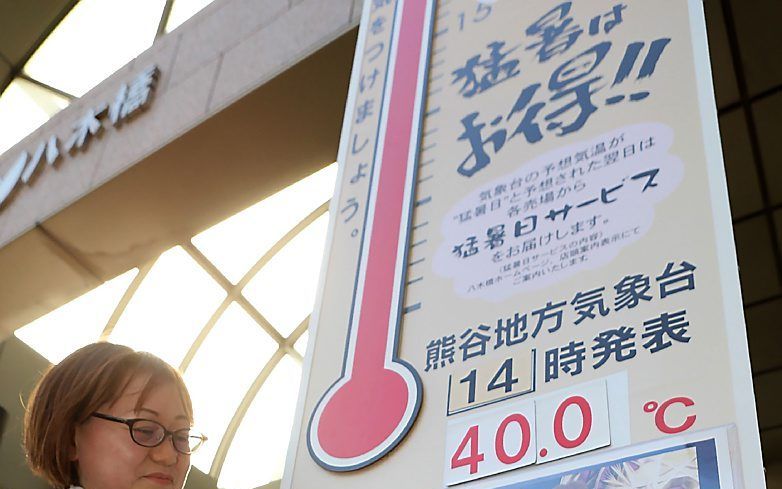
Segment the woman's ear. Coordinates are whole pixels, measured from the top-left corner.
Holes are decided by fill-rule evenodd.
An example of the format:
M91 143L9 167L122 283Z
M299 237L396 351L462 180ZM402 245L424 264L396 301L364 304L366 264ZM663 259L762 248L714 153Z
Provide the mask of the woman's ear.
M74 431L74 435L71 442L69 449L69 461L74 462L78 461L78 441L80 434L80 428L81 427L77 426Z

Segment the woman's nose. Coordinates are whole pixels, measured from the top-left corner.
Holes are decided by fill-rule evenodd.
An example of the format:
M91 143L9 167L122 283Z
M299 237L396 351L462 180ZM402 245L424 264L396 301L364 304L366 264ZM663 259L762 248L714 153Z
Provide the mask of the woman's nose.
M176 464L177 460L180 455L175 449L171 437L173 436L168 434L161 444L150 449L150 458L161 465L170 466Z

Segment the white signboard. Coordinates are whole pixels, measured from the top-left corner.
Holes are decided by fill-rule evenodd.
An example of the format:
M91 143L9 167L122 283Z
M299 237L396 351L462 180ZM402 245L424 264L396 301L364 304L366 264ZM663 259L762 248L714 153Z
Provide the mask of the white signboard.
M510 0L373 0L365 2L340 148L340 178L331 209L331 228L283 488L428 488L585 489L662 487L763 489L764 482L734 247L713 97L702 6L700 0L596 0L592 1Z

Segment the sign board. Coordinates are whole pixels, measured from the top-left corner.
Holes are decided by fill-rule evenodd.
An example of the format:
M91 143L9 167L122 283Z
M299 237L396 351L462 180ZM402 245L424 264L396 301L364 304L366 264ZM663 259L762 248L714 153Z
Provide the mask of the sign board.
M757 489L765 486L730 219L711 82L702 4L699 0L597 0L588 2L537 0L374 0L365 2L339 154L340 176L331 209L331 226L283 488L499 488L516 489L668 487Z
M43 169L44 159L47 167L54 167L67 155L73 155L80 151L86 151L91 139L101 136L106 125L118 129L148 108L152 101L159 77L161 72L156 65L150 65L138 73L132 80L121 85L110 102L104 102L87 108L84 112L74 123L68 138L61 142L57 135L51 134L41 140L33 153L23 150L14 162L0 178L0 211L4 210L11 202L14 194L25 186L32 186Z

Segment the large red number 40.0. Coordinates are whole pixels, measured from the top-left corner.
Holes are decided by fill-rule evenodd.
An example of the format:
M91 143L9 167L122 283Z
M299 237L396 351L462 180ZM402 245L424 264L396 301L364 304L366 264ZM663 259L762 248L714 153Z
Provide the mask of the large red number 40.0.
M470 474L475 474L478 470L478 464L484 460L484 454L479 452L479 427L475 425L468 430L451 459L451 468L454 469L464 466L469 466ZM468 444L470 445L469 452L469 456L462 456Z

